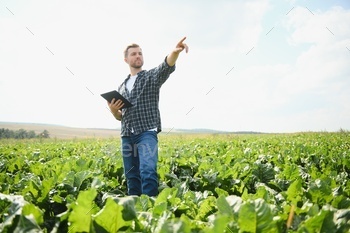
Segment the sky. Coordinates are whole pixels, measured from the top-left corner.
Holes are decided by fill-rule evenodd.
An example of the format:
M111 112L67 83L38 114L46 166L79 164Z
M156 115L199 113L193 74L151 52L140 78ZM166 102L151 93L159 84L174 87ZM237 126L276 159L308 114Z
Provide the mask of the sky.
M189 47L189 52L180 54L175 71L161 88L159 104L163 129L196 129L200 128L229 131L254 131L274 133L286 133L306 131L329 131L350 130L350 0L256 0L178 1L134 0L130 1L112 0L91 1L45 0L0 0L0 122L28 122L88 128L120 128L120 122L115 120L100 94L117 89L130 72L128 66L123 59L123 50L129 43L138 43L142 48L145 62L143 68L147 70L158 66L171 51L182 37L187 36L185 42Z

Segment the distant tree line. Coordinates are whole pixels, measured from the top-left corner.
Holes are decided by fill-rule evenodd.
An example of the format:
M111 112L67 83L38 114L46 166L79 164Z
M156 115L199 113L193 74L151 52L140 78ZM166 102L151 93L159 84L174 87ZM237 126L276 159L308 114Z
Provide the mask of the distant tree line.
M36 134L34 130L27 131L23 129L15 130L13 130L2 128L0 130L0 139L6 139L4 138L10 139L8 138L20 139L39 138L49 138L49 132L46 130L38 134Z

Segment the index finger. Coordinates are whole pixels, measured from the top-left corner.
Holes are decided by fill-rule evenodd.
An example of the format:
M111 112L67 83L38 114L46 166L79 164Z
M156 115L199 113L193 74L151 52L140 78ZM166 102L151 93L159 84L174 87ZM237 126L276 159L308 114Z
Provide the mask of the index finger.
M186 38L186 36L184 37L180 40L178 44L184 43L183 42Z

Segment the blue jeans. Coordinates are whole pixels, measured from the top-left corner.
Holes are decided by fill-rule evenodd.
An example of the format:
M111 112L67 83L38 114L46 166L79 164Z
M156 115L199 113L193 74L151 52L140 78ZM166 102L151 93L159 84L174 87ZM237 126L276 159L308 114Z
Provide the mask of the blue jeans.
M158 141L157 132L153 131L146 131L140 134L128 136L122 136L122 153L123 157L124 173L127 181L128 195L138 195L145 194L149 196L156 196L158 193L158 177L157 172L158 150Z

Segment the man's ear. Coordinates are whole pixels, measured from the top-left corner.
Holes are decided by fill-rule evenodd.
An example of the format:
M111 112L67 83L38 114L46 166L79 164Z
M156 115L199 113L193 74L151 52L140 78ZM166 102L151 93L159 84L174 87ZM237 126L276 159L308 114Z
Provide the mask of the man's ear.
M124 60L128 65L128 61L127 58L124 58Z

